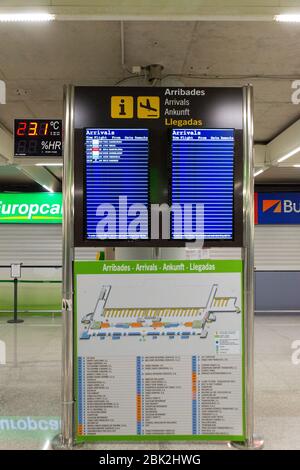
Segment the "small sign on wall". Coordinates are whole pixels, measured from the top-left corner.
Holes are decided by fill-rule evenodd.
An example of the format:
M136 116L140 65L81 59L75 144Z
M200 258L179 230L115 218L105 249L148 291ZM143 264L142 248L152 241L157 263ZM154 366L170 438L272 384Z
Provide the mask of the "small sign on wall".
M62 120L56 119L37 119L33 120L27 119L15 119L14 128L14 157L38 157L42 156L53 157L62 157Z
M15 279L19 279L21 276L21 265L19 262L18 264L14 263L12 264L11 265L11 278Z
M267 193L255 193L255 224L300 224L300 192L269 192Z
M57 224L62 223L62 193L37 192L39 193L0 193L0 224Z

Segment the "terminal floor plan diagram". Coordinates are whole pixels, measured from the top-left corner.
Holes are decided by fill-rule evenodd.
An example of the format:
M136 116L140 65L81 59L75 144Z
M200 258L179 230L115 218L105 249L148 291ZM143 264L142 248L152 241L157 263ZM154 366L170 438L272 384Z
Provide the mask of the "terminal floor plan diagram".
M243 316L242 305L241 262L214 261L210 263L211 269L205 271L206 261L195 261L192 267L183 261L169 263L169 269L163 269L161 261L145 262L145 270L140 271L141 263L133 262L122 262L75 262L76 273L75 292L77 340L77 437L79 441L92 440L98 436L108 436L112 439L129 436L139 439L167 436L171 439L204 439L208 437L223 439L229 435L240 440L243 435L242 364L243 345L242 334ZM112 272L111 267L121 268Z
M187 339L192 335L206 338L208 333L207 324L217 320L217 314L236 314L241 312L236 297L224 296L218 296L219 285L213 283L206 301L202 296L201 301L206 303L201 305L186 307L129 307L131 306L121 308L107 307L107 304L112 287L111 285L105 285L101 286L98 298L93 312L88 313L81 318L82 328L80 338L85 340L95 336L101 339L110 338L114 340L120 339L125 336L129 337L146 336L155 339L159 336L165 335L172 339L176 336L180 336L183 339Z

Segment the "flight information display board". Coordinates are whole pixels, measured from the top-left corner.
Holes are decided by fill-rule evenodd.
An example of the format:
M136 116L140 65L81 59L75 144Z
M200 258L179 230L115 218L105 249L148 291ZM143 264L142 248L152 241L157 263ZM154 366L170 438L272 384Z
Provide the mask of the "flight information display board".
M188 236L189 240L193 238L193 233L196 233L197 217L196 205L202 205L203 222L201 221L204 239L227 240L233 240L234 184L234 129L188 129L172 129L172 165L171 200L172 204L180 204L181 208L182 223L176 223L174 214L172 220L172 238L177 239ZM183 232L184 220L184 214L187 210L192 211L190 229Z
M187 242L204 238L204 247L241 247L243 236L243 88L150 87L75 87L74 102L74 227L74 242L76 247L103 247L107 246L142 247L184 247ZM181 230L176 226L173 206L178 202L181 207ZM205 228L199 227L197 213L200 204L205 204L204 213ZM105 204L114 206L115 214L110 219L103 209ZM190 220L185 224L190 209L184 204L193 204L194 216L190 228ZM147 207L147 215L140 215L133 204L141 204ZM127 214L123 202L119 205L121 195L127 198ZM128 154L129 144L132 155ZM140 222L139 233L136 229Z
M148 218L149 188L149 170L148 129L114 129L86 128L85 133L85 226L85 240L102 239L148 239Z

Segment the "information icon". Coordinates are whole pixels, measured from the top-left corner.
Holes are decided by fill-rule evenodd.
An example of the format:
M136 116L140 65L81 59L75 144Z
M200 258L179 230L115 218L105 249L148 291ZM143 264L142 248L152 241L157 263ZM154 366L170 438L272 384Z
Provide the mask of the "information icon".
M122 119L129 119L133 118L134 112L134 101L132 96L111 96L111 117L113 118Z

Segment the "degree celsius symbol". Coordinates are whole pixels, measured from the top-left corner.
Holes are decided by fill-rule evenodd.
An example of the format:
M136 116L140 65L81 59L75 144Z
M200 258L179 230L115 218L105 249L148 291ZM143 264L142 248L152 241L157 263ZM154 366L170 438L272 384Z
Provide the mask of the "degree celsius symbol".
M50 127L51 127L56 131L58 131L60 128L60 123L57 119L56 121L50 121Z

